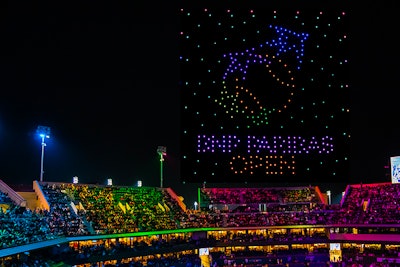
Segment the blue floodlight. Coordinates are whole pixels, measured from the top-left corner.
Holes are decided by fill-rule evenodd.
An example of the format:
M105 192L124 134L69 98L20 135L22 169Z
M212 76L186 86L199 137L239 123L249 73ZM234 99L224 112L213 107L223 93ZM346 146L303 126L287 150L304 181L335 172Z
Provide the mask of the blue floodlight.
M50 138L50 131L51 133L50 127L44 126L38 126L36 131L39 136L40 136L42 141L41 144L41 164L40 179L41 183L43 180L43 176L44 172L43 168L44 158L44 147L46 146L45 139L46 138Z

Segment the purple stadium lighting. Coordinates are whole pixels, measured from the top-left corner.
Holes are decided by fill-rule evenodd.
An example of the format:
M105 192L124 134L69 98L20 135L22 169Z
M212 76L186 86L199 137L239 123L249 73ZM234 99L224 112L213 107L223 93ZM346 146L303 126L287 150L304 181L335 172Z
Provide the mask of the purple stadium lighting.
M36 131L37 133L41 138L41 164L40 179L41 183L43 180L44 168L43 170L44 162L44 150L46 145L45 140L45 138L50 138L50 131L51 133L50 127L44 126L38 126Z

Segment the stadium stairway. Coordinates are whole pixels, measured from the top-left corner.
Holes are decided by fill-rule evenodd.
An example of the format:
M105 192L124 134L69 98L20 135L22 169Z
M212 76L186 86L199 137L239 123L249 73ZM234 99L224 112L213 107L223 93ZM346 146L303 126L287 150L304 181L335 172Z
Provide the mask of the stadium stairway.
M20 196L26 200L26 207L30 209L30 210L34 210L41 205L39 205L39 200L38 200L36 192L17 192Z

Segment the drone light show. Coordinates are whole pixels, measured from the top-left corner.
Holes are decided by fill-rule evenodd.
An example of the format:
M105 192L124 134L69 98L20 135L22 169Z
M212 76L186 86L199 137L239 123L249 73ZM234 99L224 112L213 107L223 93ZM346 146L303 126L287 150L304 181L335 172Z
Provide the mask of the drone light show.
M180 23L179 36L179 55L181 110L181 180L188 182L272 183L277 182L333 182L347 178L349 174L350 129L349 40L349 21L347 11L339 10L255 9L245 9L181 8L179 12Z

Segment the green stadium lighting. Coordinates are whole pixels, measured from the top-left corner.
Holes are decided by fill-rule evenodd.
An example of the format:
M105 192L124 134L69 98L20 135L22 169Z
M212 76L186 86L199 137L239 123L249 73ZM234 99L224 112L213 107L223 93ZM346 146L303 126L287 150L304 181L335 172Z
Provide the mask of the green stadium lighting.
M160 159L160 188L163 188L163 166L164 156L166 156L166 147L164 146L158 146L157 151L158 155L159 153Z
M41 164L40 179L41 183L43 181L44 167L43 169L44 163L44 149L46 145L45 140L45 138L50 138L50 131L51 133L50 127L45 126L41 126L39 125L36 130L37 134L41 137Z

